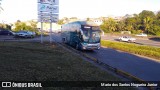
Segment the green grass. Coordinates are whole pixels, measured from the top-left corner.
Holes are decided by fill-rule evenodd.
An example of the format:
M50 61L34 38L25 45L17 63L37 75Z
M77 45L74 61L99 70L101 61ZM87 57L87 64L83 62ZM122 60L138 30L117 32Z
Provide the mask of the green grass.
M160 60L160 48L149 46L145 46L133 44L121 42L117 42L109 41L102 40L101 43L102 45L110 48L121 50L127 52L136 54L145 56L153 58Z
M47 44L32 43L16 42L0 42L0 81L51 81L120 81L120 79L108 73L107 72L96 67L90 63L81 59L81 58L66 51L54 44L53 45ZM69 88L68 86L68 89L62 88L45 88L42 90L91 90L95 88ZM106 88L98 88L98 90L106 90ZM120 90L124 90L124 89L128 90L128 86L126 89L125 87ZM112 88L108 88L107 90L110 89L114 89ZM95 90L97 89L96 87Z

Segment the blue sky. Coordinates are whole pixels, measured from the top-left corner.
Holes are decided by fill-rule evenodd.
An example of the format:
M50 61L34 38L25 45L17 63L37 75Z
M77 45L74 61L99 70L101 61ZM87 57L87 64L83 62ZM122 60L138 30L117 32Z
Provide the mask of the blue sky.
M143 10L147 10L156 11L160 10L160 0L59 0L59 14L60 18L65 17L76 17L81 18L94 17L98 17L105 16L103 17L110 16L123 16L126 14L132 14L137 13L137 14ZM28 20L33 19L37 19L37 4L38 0L2 0L2 6L4 9L5 10L0 13L0 21L1 23L3 19L3 22L7 23L14 22L17 20L25 21Z

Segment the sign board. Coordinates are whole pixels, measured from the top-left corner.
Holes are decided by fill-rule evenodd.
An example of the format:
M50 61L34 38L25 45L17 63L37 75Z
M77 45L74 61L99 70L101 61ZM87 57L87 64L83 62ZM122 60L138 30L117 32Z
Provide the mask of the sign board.
M39 15L38 17L38 21L41 22L57 22L59 17L59 15L58 14L54 14L51 16L45 16Z
M46 4L42 4L38 5L38 11L41 12L48 13L46 12L51 13L59 13L59 7L58 6L54 6Z
M38 3L49 4L55 5L59 5L59 0L38 0Z
M54 13L46 12L38 12L38 16L51 16L52 15L53 17Z
M47 21L52 22L53 21L54 22L58 21L59 15L58 16L59 12L59 0L38 0L38 21L42 22L46 21L44 22L49 22Z

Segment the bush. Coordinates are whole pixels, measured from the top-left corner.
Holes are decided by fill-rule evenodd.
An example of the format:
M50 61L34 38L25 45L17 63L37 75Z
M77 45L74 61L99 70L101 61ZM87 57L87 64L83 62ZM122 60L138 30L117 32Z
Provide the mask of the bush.
M131 30L131 33L134 34L138 34L144 32L141 30Z
M150 46L145 46L133 44L131 44L120 42L115 42L102 40L101 43L102 45L107 47L120 50L125 51L127 52L136 54L150 57L157 59L159 59L160 61L160 48L158 48Z

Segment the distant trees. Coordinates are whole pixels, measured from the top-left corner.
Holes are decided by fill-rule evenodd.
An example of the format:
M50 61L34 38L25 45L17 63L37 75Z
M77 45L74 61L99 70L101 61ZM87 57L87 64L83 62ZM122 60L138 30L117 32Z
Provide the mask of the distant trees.
M105 20L101 26L101 29L105 31L103 32L109 32L116 31L117 27L116 29L116 23L117 23L114 19L110 18L107 20Z
M64 24L64 20L62 19L60 19L60 21L59 19L57 23L60 25Z
M101 25L101 29L106 32L114 32L117 31L115 32L125 31L123 30L127 31L131 31L133 33L138 33L143 32L153 35L159 35L160 37L160 11L156 14L154 14L154 12L146 10L143 10L142 12L138 14L134 14L133 17L128 17L122 20L118 21L115 20L110 18L108 20L104 20L103 24Z
M2 23L0 23L0 30L11 30L11 25Z
M37 22L34 21L22 22L19 20L18 19L16 23L15 21L15 26L14 31L27 30L37 32Z
M77 17L73 17L67 18L69 17L64 17L61 19L59 19L57 23L60 25L71 22L79 20ZM89 19L88 17L87 19Z

